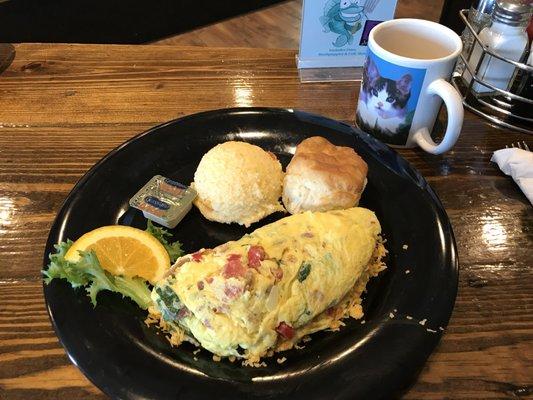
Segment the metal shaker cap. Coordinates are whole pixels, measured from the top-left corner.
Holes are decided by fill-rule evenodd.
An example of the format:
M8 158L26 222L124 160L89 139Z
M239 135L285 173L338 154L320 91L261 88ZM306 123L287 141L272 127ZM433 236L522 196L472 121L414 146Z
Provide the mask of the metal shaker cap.
M516 0L498 0L494 9L492 20L504 23L511 26L517 26L527 24L531 16L533 6L528 2Z
M496 3L496 0L478 0L475 2L475 6L474 8L476 9L477 13L486 14L492 14L493 11Z

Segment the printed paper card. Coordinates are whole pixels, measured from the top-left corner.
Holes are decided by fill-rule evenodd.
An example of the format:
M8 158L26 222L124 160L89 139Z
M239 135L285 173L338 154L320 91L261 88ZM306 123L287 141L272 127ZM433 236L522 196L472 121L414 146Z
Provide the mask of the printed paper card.
M359 67L363 65L366 54L366 48L370 30L379 23L393 18L396 6L397 0L303 0L303 5L300 44L300 52L298 58L298 68L345 67Z

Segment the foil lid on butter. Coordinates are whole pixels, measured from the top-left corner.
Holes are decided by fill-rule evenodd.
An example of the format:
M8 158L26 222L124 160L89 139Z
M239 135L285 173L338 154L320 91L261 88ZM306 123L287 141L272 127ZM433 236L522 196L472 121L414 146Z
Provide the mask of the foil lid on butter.
M129 201L130 206L143 212L145 217L166 227L173 228L178 224L191 209L193 201L197 195L195 190L187 186L160 175L156 175L137 192Z

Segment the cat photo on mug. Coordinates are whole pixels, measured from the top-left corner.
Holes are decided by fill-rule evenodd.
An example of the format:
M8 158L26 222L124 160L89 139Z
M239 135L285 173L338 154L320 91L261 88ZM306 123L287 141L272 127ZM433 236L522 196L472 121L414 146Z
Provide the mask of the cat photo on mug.
M405 145L407 139L425 75L425 69L400 67L377 58L370 54L365 63L356 116L356 121L359 128L370 133L388 143L400 145Z

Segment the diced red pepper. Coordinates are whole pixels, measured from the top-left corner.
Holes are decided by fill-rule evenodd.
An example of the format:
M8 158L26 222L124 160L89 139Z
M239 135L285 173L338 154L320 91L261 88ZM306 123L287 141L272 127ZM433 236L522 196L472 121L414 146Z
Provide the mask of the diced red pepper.
M200 251L193 253L191 256L192 260L196 262L200 262L202 259L205 251Z
M242 264L241 259L241 255L236 254L232 254L227 257L227 262L224 266L222 274L225 279L233 277L238 278L244 276L246 272L246 268Z
M199 281L198 280L197 285L198 290L203 290L204 288L204 283L203 281Z
M213 277L210 276L206 278L205 281L209 284L211 284L213 281Z
M260 266L261 262L261 261L265 260L266 256L266 252L262 246L256 246L254 245L249 248L248 253L248 266L252 268L256 268Z
M289 340L293 338L295 334L295 331L293 327L289 325L282 321L280 323L276 329L276 332L286 339L290 339Z

